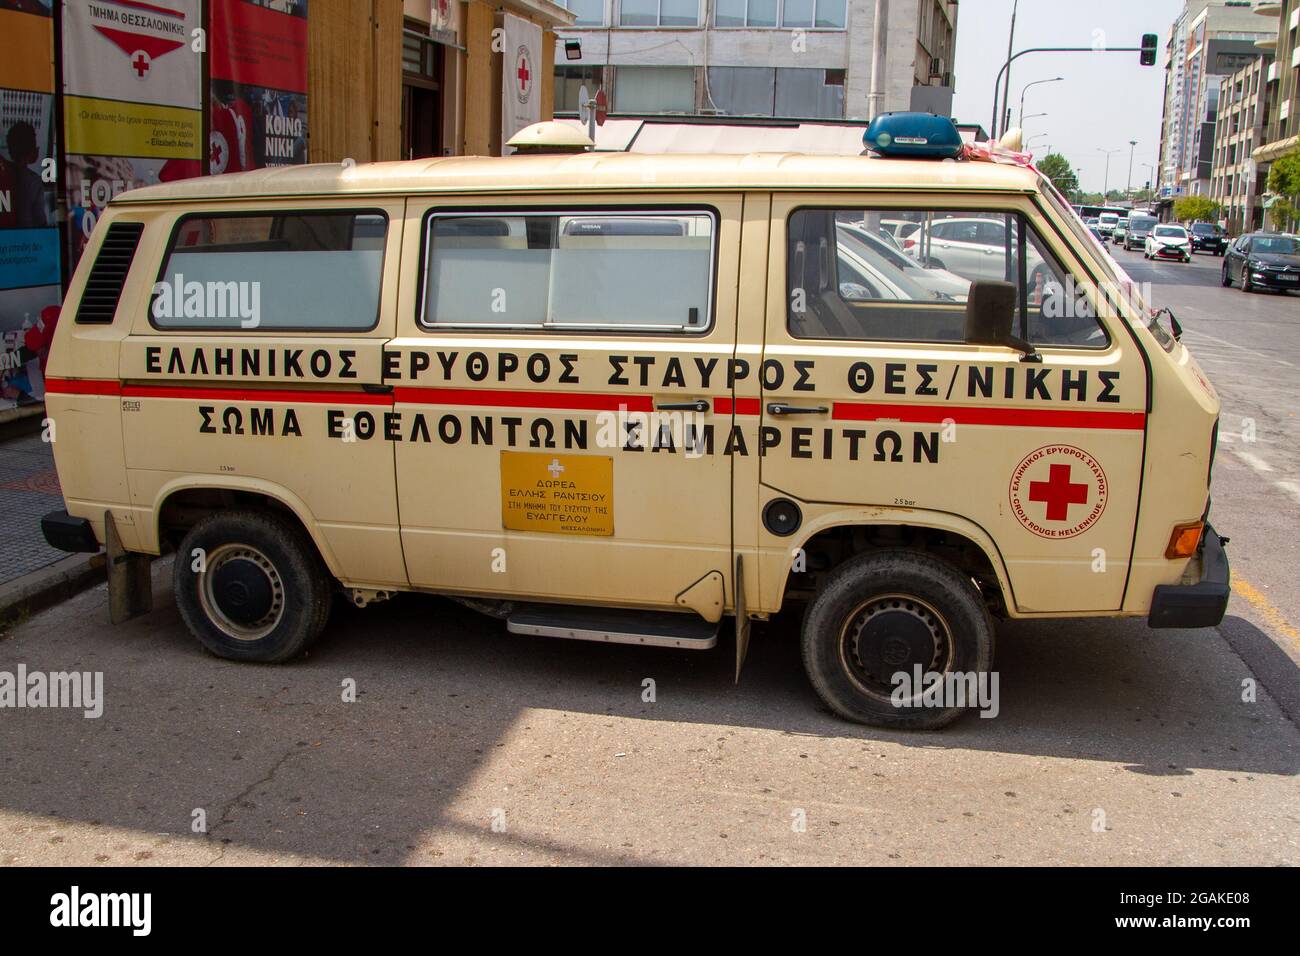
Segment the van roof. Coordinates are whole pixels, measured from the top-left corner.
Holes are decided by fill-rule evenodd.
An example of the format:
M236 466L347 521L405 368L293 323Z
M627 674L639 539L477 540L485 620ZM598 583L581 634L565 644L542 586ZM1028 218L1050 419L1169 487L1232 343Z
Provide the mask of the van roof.
M340 163L287 166L183 180L125 191L112 201L116 204L290 196L441 192L566 191L601 189L743 189L752 188L851 189L869 186L878 188L1033 192L1037 187L1035 172L1022 166L979 161L945 161L783 153L712 154L589 153L495 157L454 157L345 165Z

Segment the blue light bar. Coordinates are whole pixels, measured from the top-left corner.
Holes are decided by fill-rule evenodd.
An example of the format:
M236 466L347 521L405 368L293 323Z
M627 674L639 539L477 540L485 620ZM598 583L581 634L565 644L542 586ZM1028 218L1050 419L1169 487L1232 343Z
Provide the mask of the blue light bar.
M950 118L922 112L894 112L881 114L873 119L863 136L863 144L869 150L885 157L905 157L943 159L957 156L963 145L960 134Z

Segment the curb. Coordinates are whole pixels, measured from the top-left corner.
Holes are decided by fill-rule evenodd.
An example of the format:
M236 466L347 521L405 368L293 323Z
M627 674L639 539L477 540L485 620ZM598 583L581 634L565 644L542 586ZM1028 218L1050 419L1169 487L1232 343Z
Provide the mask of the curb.
M42 569L22 576L0 586L0 630L9 628L22 619L68 599L106 580L106 556L102 553L72 555Z
M46 415L44 403L0 409L0 442L40 432Z

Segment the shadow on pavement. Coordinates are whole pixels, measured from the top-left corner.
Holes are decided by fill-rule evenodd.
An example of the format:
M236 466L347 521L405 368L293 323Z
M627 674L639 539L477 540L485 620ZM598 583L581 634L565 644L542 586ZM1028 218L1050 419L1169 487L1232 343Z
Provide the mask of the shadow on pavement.
M103 671L107 708L97 721L66 710L0 711L0 808L153 833L188 834L193 809L205 810L214 861L228 843L343 862L393 864L405 861L430 828L465 829L464 811L448 812L457 795L508 744L565 752L564 734L518 740L534 711L771 730L770 748L800 747L799 737L832 737L921 748L985 751L1114 762L1143 775L1180 775L1206 769L1277 775L1298 773L1294 729L1264 692L1254 705L1241 701L1241 681L1251 675L1215 631L1149 631L1141 621L1010 622L999 630L1000 715L994 720L968 716L943 733L905 734L847 724L824 709L802 675L795 614L757 628L740 686L733 685L733 647L728 636L712 654L521 637L451 601L411 594L361 612L339 602L330 628L309 657L288 667L231 664L203 654L178 619L168 588L157 582L155 612L116 629L107 626L102 587L34 619L0 642L0 669ZM1239 618L1231 619L1234 642L1268 640ZM643 679L656 680L658 702L641 701ZM607 860L579 851L579 862L634 862L614 852ZM357 702L342 702L342 681L356 680Z

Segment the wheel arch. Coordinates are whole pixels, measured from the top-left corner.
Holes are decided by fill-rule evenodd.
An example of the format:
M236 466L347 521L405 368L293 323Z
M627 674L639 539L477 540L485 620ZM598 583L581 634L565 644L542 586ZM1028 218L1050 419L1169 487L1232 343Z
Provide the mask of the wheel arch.
M819 516L804 525L797 540L791 540L780 565L775 565L764 589L778 610L788 600L801 600L816 590L821 577L851 557L870 550L903 549L922 551L941 558L969 573L978 583L988 605L996 614L1015 614L1014 594L1004 560L994 540L981 526L961 516L935 511L876 514L834 512ZM807 570L802 574L793 571L797 552L804 554Z
M176 479L162 486L155 499L149 528L153 535L153 542L142 542L146 550L159 551L164 544L176 545L187 530L203 516L216 510L237 507L252 510L269 510L294 521L312 542L330 574L337 579L340 568L311 510L299 496L278 484L259 479L241 479L237 477L196 476Z

